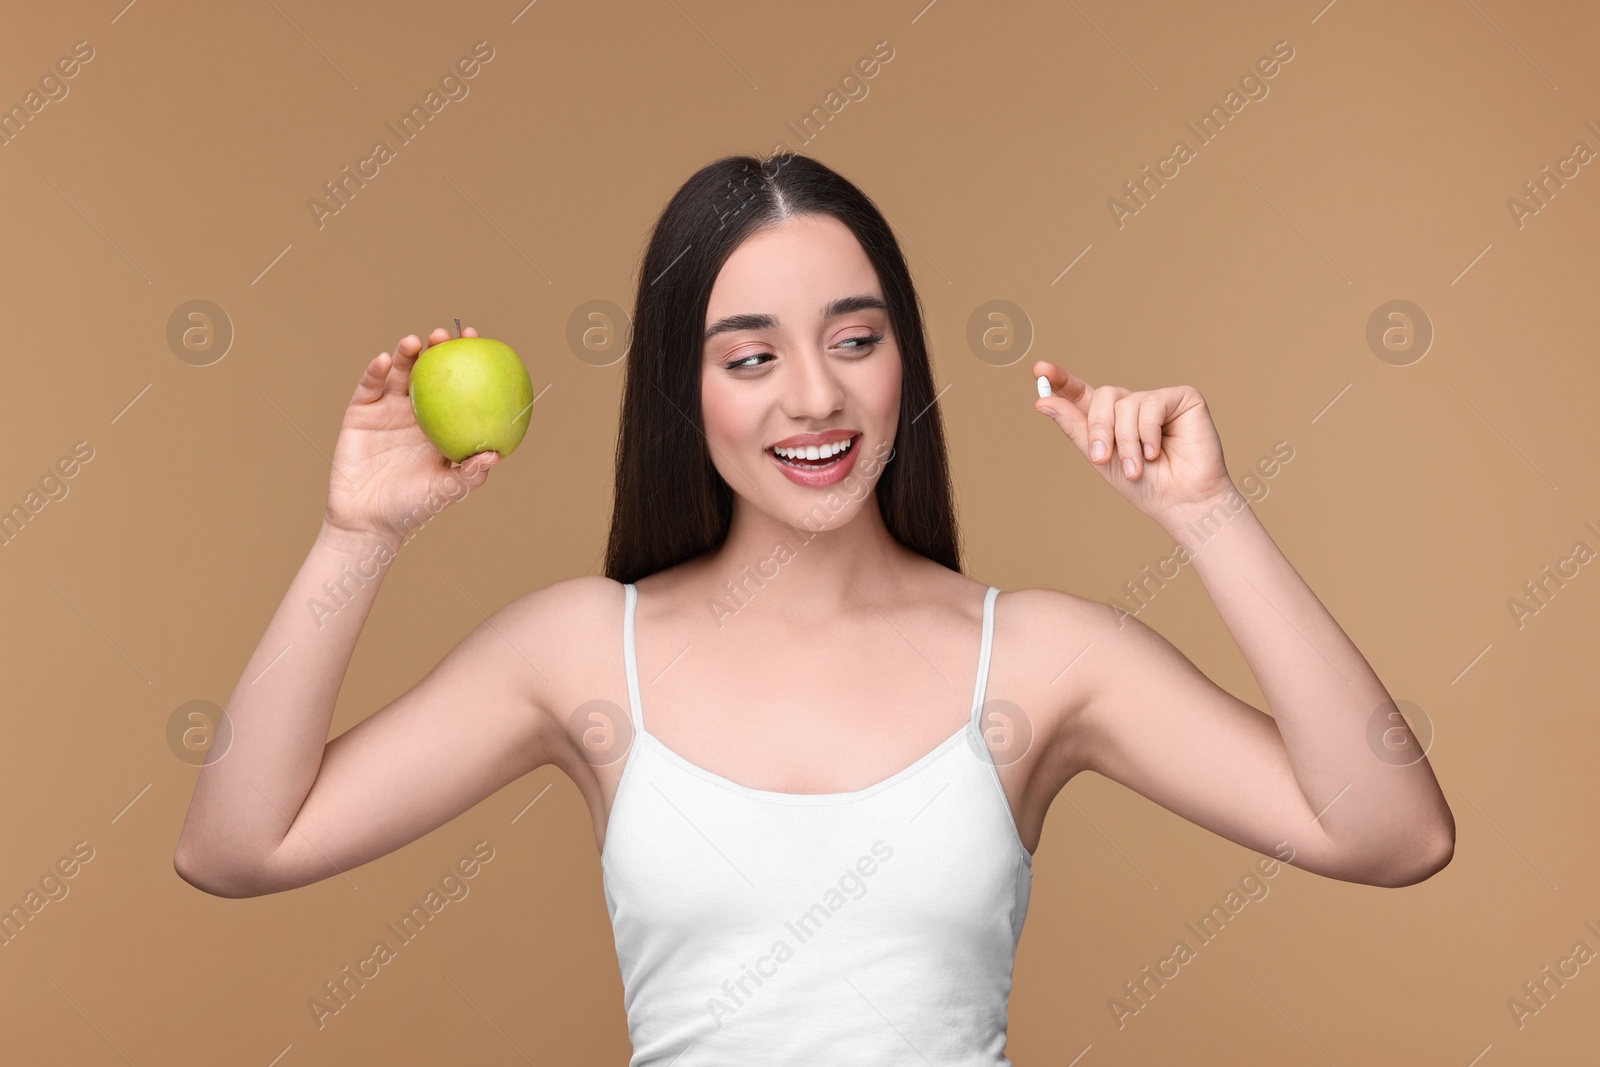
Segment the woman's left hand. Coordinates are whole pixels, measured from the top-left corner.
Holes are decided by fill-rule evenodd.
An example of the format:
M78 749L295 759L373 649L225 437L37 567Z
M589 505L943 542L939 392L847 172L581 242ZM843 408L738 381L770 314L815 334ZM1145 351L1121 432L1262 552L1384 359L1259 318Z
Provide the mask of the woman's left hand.
M1046 376L1052 387L1052 396L1035 400L1035 410L1048 415L1119 493L1142 512L1166 526L1187 514L1222 501L1235 489L1224 463L1221 443L1201 394L1189 385L1137 392L1113 385L1092 386L1083 379L1046 361L1033 364L1033 377Z

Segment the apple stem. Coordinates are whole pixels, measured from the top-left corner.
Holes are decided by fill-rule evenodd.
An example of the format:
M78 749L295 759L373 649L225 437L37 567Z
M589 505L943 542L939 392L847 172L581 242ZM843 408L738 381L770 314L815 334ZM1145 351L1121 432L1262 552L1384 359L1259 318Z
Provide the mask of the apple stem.
M461 336L461 325L458 317L454 319L457 332L457 337L460 338Z

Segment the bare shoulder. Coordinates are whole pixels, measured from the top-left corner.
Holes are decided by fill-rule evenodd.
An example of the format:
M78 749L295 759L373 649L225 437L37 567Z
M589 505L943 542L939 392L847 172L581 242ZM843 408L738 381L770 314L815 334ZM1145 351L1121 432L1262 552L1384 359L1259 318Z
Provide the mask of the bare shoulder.
M1104 603L1053 590L1019 590L1015 626L1032 628L1032 636L1018 636L1017 642L1045 660L1045 670L1053 676L1073 660L1065 678L1076 679L1063 698L1072 700L1067 732L1076 766L1122 781L1129 746L1144 744L1158 736L1170 741L1174 734L1149 728L1153 717L1215 701L1246 707L1221 691L1168 639L1132 614Z
M1079 674L1077 656L1096 641L1108 639L1118 631L1116 611L1109 605L1060 590L1047 588L1025 588L1005 591L997 602L995 624L996 640L1022 656L1051 680L1071 663L1072 674Z
M1029 718L1038 748L1036 770L1046 793L1051 795L1081 770L1089 768L1088 710L1104 681L1104 650L1118 635L1116 613L1109 605L1049 587L1006 590L997 600L995 618L995 693L1008 692Z
M585 575L558 581L528 592L508 604L490 620L535 671L535 708L546 717L565 705L571 693L588 689L596 681L608 678L621 658L621 615L625 592L622 584L605 576Z
M582 624L589 621L597 621L608 612L614 614L623 602L624 588L622 584L608 577L597 575L584 575L561 580L523 594L504 609L509 620L554 637L565 627L582 630Z

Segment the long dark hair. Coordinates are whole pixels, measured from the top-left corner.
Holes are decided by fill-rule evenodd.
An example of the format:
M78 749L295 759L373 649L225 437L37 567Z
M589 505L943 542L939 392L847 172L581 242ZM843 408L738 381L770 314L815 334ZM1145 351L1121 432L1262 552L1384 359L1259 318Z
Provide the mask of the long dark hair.
M876 271L902 361L902 381L895 447L875 486L876 501L889 532L901 544L960 573L961 565L944 435L929 362L920 303L894 233L874 203L848 179L804 154L779 153L766 160L746 155L724 157L700 169L679 188L656 222L643 257L633 315L618 433L613 510L603 574L619 582L632 582L716 548L725 540L731 525L733 493L712 462L704 434L700 400L704 321L714 280L732 252L751 233L795 215L828 215L851 229Z

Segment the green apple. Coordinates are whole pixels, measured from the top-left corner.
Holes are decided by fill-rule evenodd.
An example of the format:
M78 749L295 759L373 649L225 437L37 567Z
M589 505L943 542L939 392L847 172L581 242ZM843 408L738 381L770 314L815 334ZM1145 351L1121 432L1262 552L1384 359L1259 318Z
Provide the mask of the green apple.
M457 337L424 349L414 365L410 377L410 398L418 426L441 454L455 463L482 451L494 451L504 458L515 450L528 428L533 394L529 375L517 354L502 341L481 337Z

